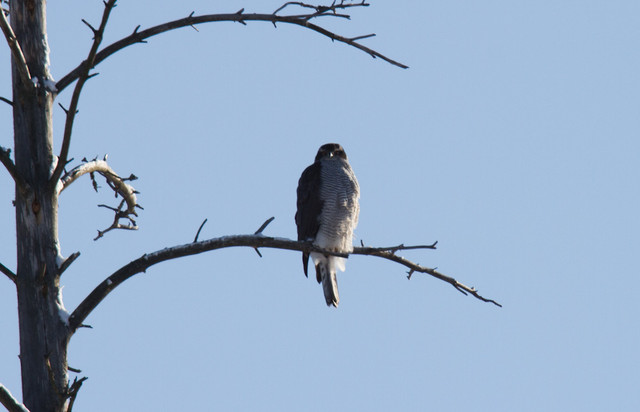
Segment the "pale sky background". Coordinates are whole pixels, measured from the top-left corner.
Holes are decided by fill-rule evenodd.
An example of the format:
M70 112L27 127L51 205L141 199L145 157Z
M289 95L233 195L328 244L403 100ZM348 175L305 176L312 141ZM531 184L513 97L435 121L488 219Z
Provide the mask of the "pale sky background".
M87 177L78 181L61 197L60 234L63 254L83 253L63 276L65 305L70 311L110 273L144 253L191 241L203 219L209 219L201 238L254 232L267 217L277 217L265 234L294 238L295 189L299 177L322 143L339 142L345 147L361 186L361 213L355 241L377 246L439 242L437 250L408 252L403 255L454 277L505 305L502 309L463 295L445 283L421 274L408 281L403 267L374 257L352 256L339 280L340 308L326 308L319 284L303 276L300 253L265 249L261 260L252 249L226 249L160 264L120 285L86 320L94 329L82 329L72 338L68 363L87 377L74 411L281 410L586 411L640 411L639 249L640 245L640 1L519 1L372 1L371 7L352 11L352 22L325 18L316 22L347 36L378 33L364 44L411 66L405 71L300 27L262 23L215 23L171 32L126 49L101 64L82 95L70 155L78 160L108 154L110 163L122 175L136 174L141 211L138 232L113 232L95 243L96 230L109 226L113 215L96 204L116 201L108 189L95 194ZM190 14L273 11L282 3L275 1L121 1L113 12L104 45L127 35L140 23L143 28ZM92 35L79 19L99 24L101 1L49 1L49 34L52 74L58 80L86 57ZM0 279L0 381L20 397L16 298L11 282ZM0 173L0 262L15 269L13 185L4 169ZM0 146L13 147L10 107L0 103ZM9 51L3 43L0 49L0 96L10 97ZM56 153L62 136L63 111L55 107ZM67 107L72 87L57 99Z

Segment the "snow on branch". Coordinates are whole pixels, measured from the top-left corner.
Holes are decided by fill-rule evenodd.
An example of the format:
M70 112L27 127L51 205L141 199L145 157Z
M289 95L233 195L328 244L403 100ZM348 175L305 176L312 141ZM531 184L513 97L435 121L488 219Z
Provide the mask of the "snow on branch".
M13 396L9 391L4 385L0 383L0 403L10 412L29 412L29 410L21 403L16 399Z
M308 242L297 241L285 238L264 236L262 230L273 218L264 223L256 233L245 235L233 235L193 242L167 248L143 255L139 258L130 262L113 273L102 282L85 298L71 314L69 320L69 330L71 335L80 327L91 312L118 286L136 274L144 272L152 266L165 261L230 247L270 248L306 252L316 252L348 258L347 254L337 253L319 248ZM357 255L376 256L396 262L409 268L409 274L416 272L426 273L450 284L458 290L465 294L469 294L485 302L489 302L501 307L496 301L482 297L475 288L466 286L452 278L438 272L433 269L421 266L397 255L397 251L413 249L435 249L435 243L430 245L412 246L401 245L389 247L374 248L370 247L355 247L351 254Z
M116 229L134 230L138 229L136 222L133 217L137 217L136 208L143 209L137 202L136 194L139 193L126 181L132 181L138 178L132 174L126 178L120 177L108 164L106 155L104 160L98 160L86 161L72 169L63 176L59 187L60 193L82 175L89 174L92 180L94 190L98 191L98 185L95 179L95 173L102 175L106 180L108 186L113 190L117 198L119 195L122 199L117 207L101 204L98 206L114 211L114 220L110 227L103 230L98 230L98 235L94 240L98 239L111 230ZM127 223L120 223L123 219Z
M5 15L5 10L0 8L0 25L11 51L13 59L24 86L27 87L32 87L35 85L32 81L31 76L26 60L19 43Z
M326 6L305 4L300 2L288 2L270 14L244 13L244 8L235 13L219 14L196 15L192 12L188 17L168 22L139 31L140 26L136 27L130 35L123 38L102 49L90 59L84 61L56 83L56 89L60 92L77 79L81 79L83 74L113 54L129 46L139 43L145 43L147 38L169 31L184 27L193 27L198 24L214 22L237 22L245 25L249 21L256 21L271 22L275 27L277 23L283 23L297 25L324 35L334 41L340 42L356 48L368 54L374 58L379 58L393 65L406 69L408 66L387 57L376 51L357 42L362 39L375 36L371 34L349 38L342 36L315 24L310 21L322 17L330 17L350 19L348 14L341 13L337 11L355 7L366 7L370 4L363 2L354 3L335 2L331 5ZM289 6L297 6L311 11L301 14L278 14Z

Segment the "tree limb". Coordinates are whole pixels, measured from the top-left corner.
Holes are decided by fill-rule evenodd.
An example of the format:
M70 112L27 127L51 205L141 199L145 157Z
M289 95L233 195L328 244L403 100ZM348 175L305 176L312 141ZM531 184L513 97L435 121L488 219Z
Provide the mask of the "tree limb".
M17 169L10 157L11 149L6 149L0 146L0 161L5 167L17 185L20 190L26 190L27 186L22 176Z
M331 252L317 247L308 242L297 241L284 238L265 236L261 233L246 235L232 235L195 242L167 248L146 254L122 267L116 271L97 286L78 306L69 317L69 330L71 335L79 328L87 317L109 293L129 278L139 273L145 272L149 267L165 261L219 249L239 246L257 248L262 247L305 252L317 252L337 256L348 257L348 254ZM466 295L468 293L481 300L500 306L497 302L483 297L473 288L468 287L458 282L454 279L429 268L416 264L395 254L398 250L417 249L434 249L436 244L420 246L407 246L401 245L385 248L355 247L351 254L376 256L399 263L409 268L411 273L416 272L426 273L450 284Z
M1 263L0 264L0 272L4 273L14 284L17 284L17 277L15 273L14 273L8 268Z
M58 270L58 276L61 276L68 267L80 256L80 252L74 252L76 253L72 253L69 257L65 259L59 267Z
M131 175L127 178L120 177L108 164L106 155L103 161L95 159L81 164L77 166L63 176L60 180L61 184L58 186L60 193L80 177L86 174L90 174L96 191L98 187L93 177L94 172L102 175L106 180L109 187L118 195L123 199L117 208L105 205L98 206L112 210L115 214L113 223L106 230L98 231L98 235L94 240L98 239L108 232L114 229L120 229L135 230L138 228L135 221L132 216L137 217L136 208L142 208L138 205L136 195L137 191L125 181L138 179L135 175ZM120 219L125 219L129 222L125 224L120 223Z
M82 73L87 72L87 67L92 68L113 54L127 47L137 43L144 43L147 38L172 30L204 23L225 21L245 24L246 21L259 21L270 22L274 24L279 23L294 24L317 32L331 39L343 43L361 50L375 58L379 58L393 65L403 68L408 68L408 66L391 59L372 49L360 44L356 40L372 36L370 35L347 38L334 33L310 22L309 20L324 16L349 18L349 16L335 13L336 8L359 7L365 7L370 4L364 3L335 4L331 6L318 6L304 5L317 10L313 13L292 15L277 15L288 4L302 5L295 2L289 2L271 14L245 14L243 9L236 13L222 14L212 14L195 16L191 14L185 18L180 19L154 26L138 32L139 26L128 36L111 44L98 52L92 61L87 59L57 82L56 88L59 92L63 90L76 79L80 79Z
M67 394L69 398L67 412L71 412L76 399L78 393L84 381L89 378L85 377L79 379L76 377L73 382L68 388Z
M108 19L111 11L115 6L116 0L104 1L104 9L101 23L98 29L94 29L92 26L85 22L94 33L93 42L86 60L86 64L78 71L76 78L78 80L74 89L69 107L66 111L66 118L61 149L58 162L49 182L51 188L55 188L66 165L69 151L72 131L73 126L81 92L85 83L90 77L89 72L95 65L95 60L97 51L101 43ZM56 85L57 92L61 91Z
M25 87L30 88L34 88L29 69L19 43L5 15L5 11L0 9L0 25L11 51L14 62Z
M412 247L402 247L398 248L394 247L385 249L386 248L356 248L352 254L358 254L382 257L403 265L409 268L408 275L409 280L414 272L425 273L450 284L459 291L465 295L471 294L478 299L488 303L492 303L500 308L502 305L491 299L483 298L474 287L469 287L459 282L453 278L436 271L435 269L421 266L395 254L397 250L403 250L419 248L431 248L435 245Z
M0 382L0 403L10 412L30 412L24 405L14 398L7 388L2 384Z
M101 238L108 232L115 229L130 230L137 230L138 228L136 221L132 218L128 210L123 209L123 205L125 204L125 200L123 199L117 208L114 208L103 204L97 205L100 207L104 207L109 209L115 212L114 217L113 223L107 228L103 230L98 230L98 235L94 238L94 242L95 241ZM127 219L129 222L125 224L120 223L120 219ZM135 211L133 214L136 216Z

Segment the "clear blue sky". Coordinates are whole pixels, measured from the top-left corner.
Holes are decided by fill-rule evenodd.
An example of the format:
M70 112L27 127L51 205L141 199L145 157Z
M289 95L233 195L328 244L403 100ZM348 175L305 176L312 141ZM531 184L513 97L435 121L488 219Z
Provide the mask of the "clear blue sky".
M407 252L405 256L457 278L504 305L502 309L463 295L437 279L417 275L407 282L403 267L377 258L353 256L339 278L340 308L326 308L320 286L303 275L299 253L273 250L226 249L157 266L123 284L86 320L94 328L80 330L70 344L69 364L88 377L75 406L78 411L149 410L348 410L639 411L640 353L638 258L640 243L640 56L640 4L636 1L584 1L374 2L368 9L353 10L351 22L326 18L320 22L346 36L378 33L363 43L412 67L405 71L301 28L265 23L218 23L172 32L124 50L98 66L99 77L89 81L82 97L70 153L76 160L109 154L111 165L121 174L136 173L142 211L137 232L115 232L94 243L95 230L109 226L112 215L95 205L115 201L109 191L93 192L89 179L78 180L61 198L60 233L63 254L83 253L63 277L65 304L70 310L114 270L147 252L191 241L204 217L209 219L201 238L253 232L267 217L276 216L266 234L294 238L295 191L298 177L323 142L340 142L345 148L361 184L361 213L355 241L379 246L439 241L437 251ZM195 13L274 11L281 2L157 1L152 5L122 0L112 15L105 42L113 42L134 30ZM51 71L58 80L86 56L92 36L80 19L98 23L102 2L72 1L48 4ZM11 283L0 279L0 381L20 397L16 301ZM0 262L15 268L13 189L6 171L0 172ZM12 146L11 108L0 104L0 146ZM8 47L0 48L0 95L10 97ZM62 135L63 111L55 108L56 152ZM67 106L71 88L58 98Z

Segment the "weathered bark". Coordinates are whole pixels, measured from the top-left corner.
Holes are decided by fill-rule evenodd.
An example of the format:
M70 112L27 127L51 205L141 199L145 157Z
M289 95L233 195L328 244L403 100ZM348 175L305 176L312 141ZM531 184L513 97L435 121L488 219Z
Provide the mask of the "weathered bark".
M11 24L25 57L33 83L25 84L22 80L14 60L12 66L15 161L16 168L26 185L22 187L16 186L17 284L23 402L30 411L63 411L65 406L68 381L66 357L68 338L68 328L60 310L62 306L57 265L58 247L58 224L57 220L58 194L49 179L54 159L52 148L52 107L53 97L45 86L48 78L48 50L46 32L46 3L42 0L11 0Z

